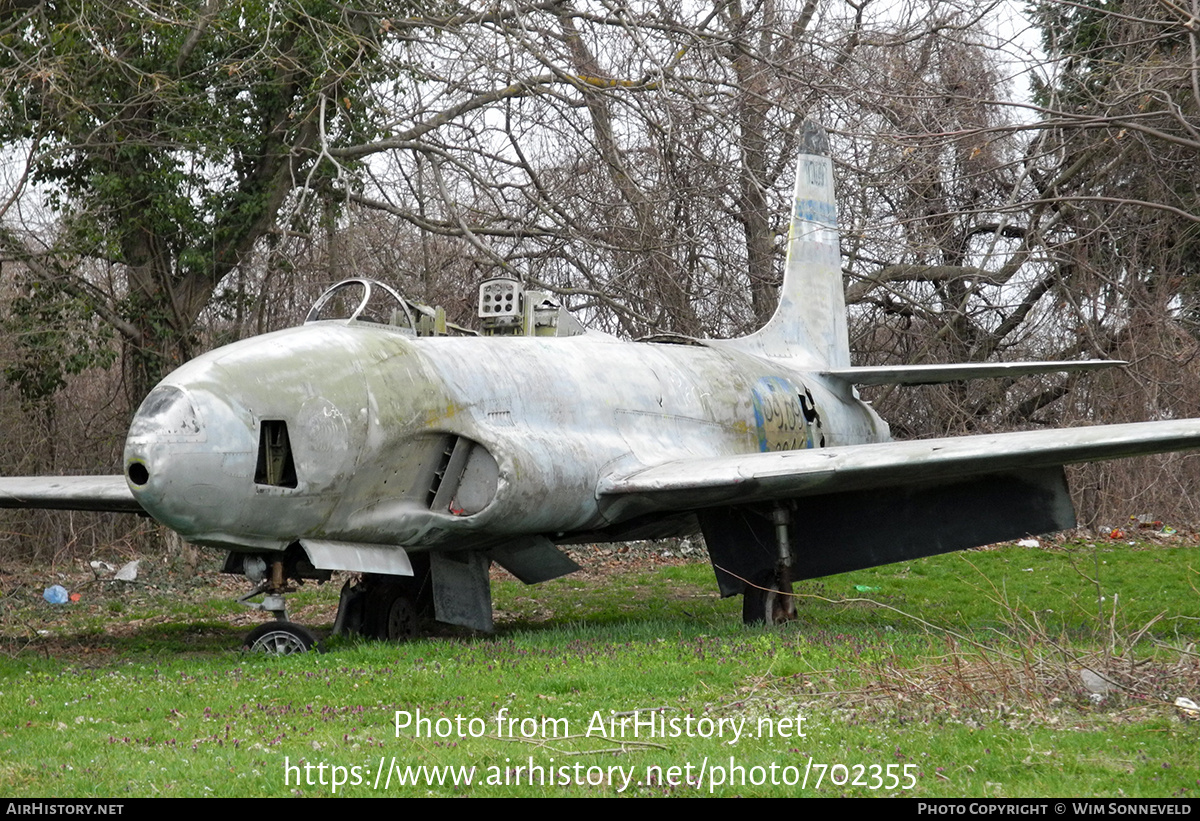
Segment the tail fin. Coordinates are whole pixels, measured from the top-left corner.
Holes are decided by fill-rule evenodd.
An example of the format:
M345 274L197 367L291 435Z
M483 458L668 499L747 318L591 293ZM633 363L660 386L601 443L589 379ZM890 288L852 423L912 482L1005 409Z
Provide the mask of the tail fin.
M775 313L763 328L741 340L759 347L766 356L805 359L816 371L849 367L848 331L841 268L832 164L827 134L819 124L805 120L801 142L801 153L797 166L785 272Z

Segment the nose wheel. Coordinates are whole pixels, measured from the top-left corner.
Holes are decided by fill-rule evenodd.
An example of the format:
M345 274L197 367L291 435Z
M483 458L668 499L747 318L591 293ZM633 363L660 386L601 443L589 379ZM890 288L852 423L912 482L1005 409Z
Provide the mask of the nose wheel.
M248 634L243 643L243 649L250 652L257 652L280 656L306 652L317 647L317 638L311 631L297 624L284 621L277 621L261 625Z
M227 570L237 566L246 577L259 583L256 588L237 601L251 609L272 613L275 620L261 625L250 632L243 641L243 650L279 656L296 654L320 649L317 644L317 638L310 630L288 620L284 593L293 592L294 588L288 587L286 581L289 576L299 578L294 572L290 574L283 559L274 558L270 565L260 556L236 557L236 564L233 555L227 562ZM262 602L253 602L249 600L263 594Z

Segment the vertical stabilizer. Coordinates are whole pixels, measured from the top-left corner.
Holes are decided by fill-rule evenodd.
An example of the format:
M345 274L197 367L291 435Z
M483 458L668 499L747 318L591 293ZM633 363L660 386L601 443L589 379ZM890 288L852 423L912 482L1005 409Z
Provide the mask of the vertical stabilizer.
M801 358L815 369L824 370L849 367L848 331L842 279L833 174L828 138L823 128L815 122L805 121L801 138L801 153L797 166L784 277L775 314L763 328L742 340L756 346L767 356Z

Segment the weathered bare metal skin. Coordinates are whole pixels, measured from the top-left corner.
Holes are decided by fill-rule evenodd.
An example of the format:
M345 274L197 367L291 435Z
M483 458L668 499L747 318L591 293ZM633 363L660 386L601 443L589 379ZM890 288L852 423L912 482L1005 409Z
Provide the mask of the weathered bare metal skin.
M130 484L136 500L153 516L195 543L234 549L283 549L298 533L315 534L335 508L342 483L354 473L368 425L366 391L358 358L363 352L348 328L309 326L243 341L199 357L173 372L152 392L136 415L126 447L125 464L144 464L149 478L143 485ZM263 419L286 420L294 434L296 473L303 477L294 489L254 483L259 425ZM158 424L170 424L179 413L155 399L161 391L176 391L191 403L201 430L190 437L155 432Z
M341 282L318 301L304 325L212 350L169 375L146 399L132 423L124 454L126 489L107 477L0 479L0 505L145 511L192 542L256 556L229 565L259 581L271 565L273 592L282 592L284 568L296 578L326 578L332 569L363 573L361 587L344 590L338 618L384 635L407 624L407 604L432 601L438 618L482 629L491 628L487 565L495 560L531 584L577 569L555 546L574 542L652 538L702 530L723 595L744 594L746 621L767 619L792 581L1075 526L1062 464L1200 447L1200 419L893 443L887 426L857 394L855 384L917 384L1110 367L1110 362L1015 363L854 368L850 365L829 144L818 126L806 123L796 177L786 265L778 309L764 328L740 340L628 342L589 332L542 294L521 313L512 279L484 282L479 315L489 336L454 336L443 312L408 302L389 287L360 279Z
M734 342L698 346L625 343L601 334L561 338L413 338L390 326L336 320L309 324L228 346L200 357L171 374L146 401L133 423L125 463L145 465L150 480L130 487L137 501L153 516L196 543L239 550L281 549L304 537L350 542L469 549L519 535L594 532L621 521L604 510L596 491L604 479L670 461L751 453L761 450L754 406L754 387L766 379L807 392L829 421L821 426L826 445L887 439L887 426L853 395L852 389L747 353ZM431 449L447 434L479 443L498 467L494 499L470 516L425 506L420 478ZM266 418L286 421L295 455L296 488L267 486L253 482L259 424Z
M840 266L832 164L821 128L806 123L797 169L785 275L776 312L763 329L742 339L671 344L629 343L605 335L473 337L419 337L382 322L390 304L412 314L393 290L350 280L321 299L305 325L216 350L177 370L147 399L131 430L126 456L131 493L146 510L193 542L244 551L279 550L304 539L425 550L513 549L513 545L667 535L695 527L694 512L729 506L761 504L924 482L932 506L941 483L957 484L963 503L987 511L986 493L962 478L994 473L997 483L1035 498L1046 487L1056 498L1045 517L1012 520L1012 528L1067 526L1073 519L1060 482L1019 471L1063 464L1062 443L1099 441L1086 458L1194 446L1193 422L1165 437L1140 428L1126 432L1128 448L1097 432L999 440L1015 457L997 463L992 442L976 438L955 443L953 461L936 452L890 445L887 425L856 395L855 382L904 384L1059 370L1091 370L1111 363L1051 363L883 368L851 368ZM270 478L263 479L261 440L278 440ZM366 295L355 309L352 294L375 294L385 301L368 310ZM1001 522L979 529L980 538L1005 531ZM711 517L731 515L706 513L712 533L728 531ZM329 319L340 300L348 318ZM293 463L278 461L289 445Z

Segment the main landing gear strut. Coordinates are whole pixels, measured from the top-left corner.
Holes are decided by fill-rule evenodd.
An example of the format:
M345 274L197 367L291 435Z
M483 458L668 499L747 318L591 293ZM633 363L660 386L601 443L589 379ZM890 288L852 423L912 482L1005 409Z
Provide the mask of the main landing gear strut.
M760 624L775 625L794 619L796 615L795 599L792 594L792 561L789 528L791 521L791 509L779 504L772 511L772 521L774 528L777 551L776 568L762 574L759 578L747 581L743 595L743 622L747 624Z

